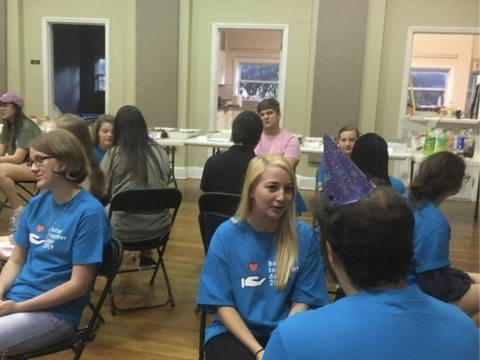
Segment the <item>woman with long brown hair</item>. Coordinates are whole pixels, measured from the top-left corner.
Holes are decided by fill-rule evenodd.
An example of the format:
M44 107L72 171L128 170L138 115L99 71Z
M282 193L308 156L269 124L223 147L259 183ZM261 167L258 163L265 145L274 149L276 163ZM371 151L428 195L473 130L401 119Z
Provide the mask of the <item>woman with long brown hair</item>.
M119 109L115 117L114 126L114 145L106 154L100 166L105 176L108 196L110 198L123 191L133 189L162 189L168 187L170 176L170 166L168 157L164 149L149 137L146 121L138 108L127 105ZM130 214L122 212L114 212L111 219L114 237L121 242L138 241L151 238L170 226L171 218L171 213L168 209L159 214ZM156 263L150 250L140 251L140 268L146 268L154 267Z

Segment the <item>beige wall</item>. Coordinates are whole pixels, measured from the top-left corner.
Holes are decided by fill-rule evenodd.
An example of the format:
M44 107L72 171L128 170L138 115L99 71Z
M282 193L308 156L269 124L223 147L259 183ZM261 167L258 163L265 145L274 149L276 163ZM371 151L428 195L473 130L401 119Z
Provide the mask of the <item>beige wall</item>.
M136 50L135 54L136 64L135 80L136 84L136 104L141 110L149 126L177 127L178 77L179 16L179 1L165 0L137 0L136 5Z
M479 35L475 35L473 39L472 50L472 59L476 59L480 57L480 37Z
M388 0L385 9L385 21L381 59L378 93L378 104L376 110L376 118L375 131L388 139L397 137L398 123L400 115L400 105L402 97L403 73L407 40L408 26L440 27L479 27L479 0L437 0L433 6L431 0ZM373 2L377 0L369 0Z
M7 23L6 0L0 0L0 94L6 93L7 89Z
M470 72L474 35L464 34L415 34L413 40L412 51L411 68L416 68L439 69L450 70L444 102L446 106L451 102L454 107L462 109L464 108L466 101L468 83Z
M312 53L315 49L313 39L316 27L316 21L315 0L299 0L294 2L290 0L246 0L241 2L241 6L236 6L232 10L232 3L228 1L214 0L196 0L187 3L191 6L190 10L184 9L182 21L188 21L187 14L191 15L191 29L189 33L192 37L180 39L190 43L190 63L188 81L188 108L187 127L209 129L209 118L212 23L258 23L289 24L289 37L284 112L284 126L292 132L303 134L309 129L311 101L311 90L309 91L310 76L312 67ZM208 153L197 149L188 153L188 165L202 167Z
M42 17L100 18L110 20L110 105L109 112L115 113L123 104L135 102L135 0L41 0L8 0L8 90L20 92L25 97L27 114L43 114L43 65L30 65L30 59L42 59Z
M178 0L180 6L178 72L178 96L177 117L179 126L208 129L209 115L212 23L262 23L289 24L289 52L287 62L287 78L284 109L284 126L293 132L305 135L309 134L313 88L313 72L314 66L318 8L323 0L261 0L245 0L233 10L231 2L222 0ZM42 66L30 65L29 59L42 59L42 47L41 16L104 18L110 19L111 81L110 112L114 113L119 107L127 103L135 103L140 84L137 77L136 57L143 56L136 52L136 12L138 0L6 0L8 5L7 13L8 67L8 89L23 94L27 102L27 113L43 113L43 79ZM397 136L408 26L479 27L479 5L477 0L436 0L434 6L430 0L369 0L367 28L361 90L359 125L362 132L375 131L387 138L393 138ZM178 165L202 167L208 154L207 150L196 148L188 152L184 163L183 150L179 150ZM316 167L307 165L303 160L298 169L299 175L314 176Z

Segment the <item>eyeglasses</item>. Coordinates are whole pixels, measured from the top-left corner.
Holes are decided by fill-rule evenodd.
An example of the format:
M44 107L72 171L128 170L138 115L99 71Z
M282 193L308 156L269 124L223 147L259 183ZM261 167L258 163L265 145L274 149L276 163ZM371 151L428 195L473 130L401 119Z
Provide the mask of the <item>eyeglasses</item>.
M34 164L37 166L38 166L42 165L45 159L54 158L56 157L54 156L46 156L42 157L36 157L35 159L27 161L26 162L27 167L32 167L33 163Z
M467 184L471 177L470 175L465 175L462 179L462 184L463 186Z
M7 107L13 106L12 103L4 103L0 102L0 108L2 107L6 108Z

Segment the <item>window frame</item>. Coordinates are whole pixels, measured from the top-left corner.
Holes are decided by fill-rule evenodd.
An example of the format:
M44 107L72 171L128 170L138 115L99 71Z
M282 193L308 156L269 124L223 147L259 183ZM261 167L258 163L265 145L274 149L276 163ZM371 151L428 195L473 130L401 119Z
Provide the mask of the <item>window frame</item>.
M107 65L106 58L104 57L98 57L95 61L95 91L100 92L105 92L106 90L107 83L106 74L107 73L106 69ZM99 63L102 59L104 62L104 72L102 73L99 72ZM104 89L101 89L99 85L100 79L102 76L104 77L105 87Z
M447 67L411 67L409 71L409 78L411 78L412 72L418 72L441 73L445 73L446 75L445 84L443 88L433 88L415 87L411 87L409 80L407 87L407 94L410 94L410 91L442 91L444 92L443 104L438 105L441 106L446 106L451 100L451 81L449 81L452 75L452 69ZM416 106L418 106L417 102L415 101Z
M271 65L279 67L279 77L278 81L247 81L249 82L256 83L277 84L278 88L280 88L280 58L245 58L235 57L234 60L234 77L233 96L239 96L240 75L240 66L245 65ZM243 99L249 101L256 102L260 102L264 99ZM279 93L279 91L276 92Z

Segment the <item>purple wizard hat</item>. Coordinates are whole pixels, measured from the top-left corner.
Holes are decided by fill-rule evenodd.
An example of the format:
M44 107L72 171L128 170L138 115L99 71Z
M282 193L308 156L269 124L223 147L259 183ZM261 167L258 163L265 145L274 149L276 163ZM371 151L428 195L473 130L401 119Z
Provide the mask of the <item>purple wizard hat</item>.
M324 153L325 180L324 191L328 203L332 206L344 205L356 202L371 194L375 188L374 184L366 178L366 177L354 163L346 156L330 137L325 134L323 135Z

